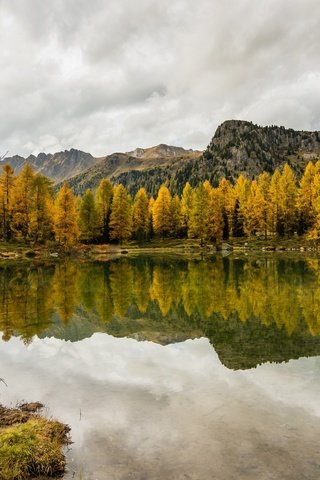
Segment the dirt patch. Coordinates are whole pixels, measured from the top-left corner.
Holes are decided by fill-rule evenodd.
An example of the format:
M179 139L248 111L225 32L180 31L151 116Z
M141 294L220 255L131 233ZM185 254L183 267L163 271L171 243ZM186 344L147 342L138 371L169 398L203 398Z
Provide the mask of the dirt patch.
M3 480L26 480L41 476L50 477L54 477L61 476L65 471L65 457L63 451L64 447L70 444L70 427L57 421L46 418L38 412L43 408L42 404L36 402L34 403L24 403L15 408L6 408L0 404L0 478Z

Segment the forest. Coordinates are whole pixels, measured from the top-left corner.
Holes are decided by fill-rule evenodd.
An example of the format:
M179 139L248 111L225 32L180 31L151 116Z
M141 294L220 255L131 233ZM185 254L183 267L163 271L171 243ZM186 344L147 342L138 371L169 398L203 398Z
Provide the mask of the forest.
M0 181L0 238L5 241L22 242L33 244L43 244L51 240L66 248L70 248L79 242L90 243L123 242L130 239L145 241L152 238L197 238L203 243L217 243L230 238L247 237L291 237L295 235L305 235L307 239L316 240L320 238L320 162L308 163L299 182L290 166L286 163L281 171L277 169L272 174L264 172L252 181L241 174L233 184L223 177L215 188L207 180L193 188L187 181L181 195L172 195L165 183L159 189L156 198L147 196L145 188L140 188L133 199L122 184L114 185L107 179L102 179L96 191L88 189L82 197L75 196L66 182L58 192L54 192L53 183L46 177L39 174L27 163L17 176L11 166L3 165Z

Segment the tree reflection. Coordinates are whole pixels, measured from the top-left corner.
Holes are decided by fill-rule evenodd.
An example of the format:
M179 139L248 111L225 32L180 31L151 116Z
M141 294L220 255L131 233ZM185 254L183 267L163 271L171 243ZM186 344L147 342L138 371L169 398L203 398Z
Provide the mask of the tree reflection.
M245 341L252 345L253 337L256 348L262 348L260 340L277 344L278 339L292 338L291 342L295 349L301 351L310 346L310 339L318 336L320 332L320 261L315 259L305 260L285 260L274 257L255 259L242 259L217 257L206 261L196 260L176 260L159 257L133 259L125 258L103 263L79 263L68 261L45 266L27 265L7 265L0 267L0 328L3 340L9 340L12 335L20 335L26 343L35 335L61 335L68 327L71 340L76 334L87 335L96 331L103 331L122 336L142 332L150 339L165 338L164 342L182 335L186 338L205 335L215 344L223 345L223 351L231 351L231 344L236 348L249 348Z

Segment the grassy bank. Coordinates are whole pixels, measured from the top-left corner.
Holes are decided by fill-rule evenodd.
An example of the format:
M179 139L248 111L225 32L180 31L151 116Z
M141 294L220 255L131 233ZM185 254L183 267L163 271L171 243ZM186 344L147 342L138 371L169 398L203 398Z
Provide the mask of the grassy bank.
M209 243L201 244L200 240L192 239L153 239L147 242L138 242L132 241L124 243L121 247L121 250L129 253L156 252L164 253L169 252L192 254L198 254L213 253L221 251L233 251L237 252L242 251L246 252L255 251L299 251L320 252L320 246L302 237L296 237L288 239L284 238L271 238L265 239L261 237L249 239L245 238L235 238L215 244Z
M98 260L109 259L119 255L126 254L134 255L144 253L155 253L200 256L221 251L248 252L253 251L257 252L270 251L313 252L313 254L320 254L320 245L313 241L307 240L303 237L294 237L289 239L283 238L271 238L265 239L261 237L259 238L236 238L221 242L216 245L209 242L204 244L196 239L164 239L154 238L150 240L141 242L132 240L119 244L92 244L90 245L78 243L74 248L67 251L57 244L52 242L42 246L28 245L21 243L0 242L0 263L8 263L12 261L56 261L68 257Z
M54 477L62 475L65 470L65 457L63 451L63 447L70 443L69 434L70 430L68 426L54 420L48 420L37 412L43 405L36 403L34 404L24 404L17 408L7 408L0 405L0 478L3 480L25 480L41 476Z

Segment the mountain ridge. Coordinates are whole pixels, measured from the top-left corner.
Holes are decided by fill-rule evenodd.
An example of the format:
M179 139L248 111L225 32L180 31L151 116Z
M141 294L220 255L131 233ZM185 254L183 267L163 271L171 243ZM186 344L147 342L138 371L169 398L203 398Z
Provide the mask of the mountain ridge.
M19 174L24 165L28 163L39 173L49 177L54 181L63 181L74 175L79 173L94 165L98 159L97 159L90 154L76 149L71 148L70 150L66 150L54 153L55 154L41 152L37 155L32 154L25 158L19 155L15 155L11 157L6 157L2 160L3 164L9 164L14 168L15 173Z
M289 163L299 179L308 161L320 160L320 131L295 130L281 126L260 126L248 121L240 120L225 120L216 130L206 149L201 151L161 144L152 147L136 149L125 153L119 152L97 158L88 153L73 149L51 154L30 155L27 159L17 156L5 159L5 163L10 163L18 172L26 162L30 162L40 172L55 180L57 189L66 180L77 194L81 194L88 188L95 189L102 178L109 177L113 183L123 183L132 195L141 187L145 187L150 195L156 195L161 184L166 183L173 193L180 193L188 180L194 186L201 181L208 180L215 186L223 176L234 182L241 173L250 178L255 178L263 171L273 173L276 168L281 169L284 163Z

